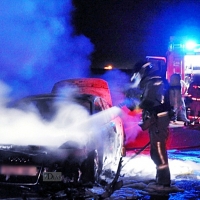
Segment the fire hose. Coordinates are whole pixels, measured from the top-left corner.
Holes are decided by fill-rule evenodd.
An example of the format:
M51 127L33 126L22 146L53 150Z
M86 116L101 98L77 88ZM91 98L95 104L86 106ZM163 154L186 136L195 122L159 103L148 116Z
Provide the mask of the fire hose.
M126 163L122 166L122 156L120 159L117 170L116 174L112 182L105 187L105 192L101 195L101 199L102 197L103 199L111 196L112 193L116 190L120 189L123 185L123 181L118 181L118 177L119 179L121 169L132 159L138 155L143 151L150 145L150 140L148 143L132 156L130 157Z

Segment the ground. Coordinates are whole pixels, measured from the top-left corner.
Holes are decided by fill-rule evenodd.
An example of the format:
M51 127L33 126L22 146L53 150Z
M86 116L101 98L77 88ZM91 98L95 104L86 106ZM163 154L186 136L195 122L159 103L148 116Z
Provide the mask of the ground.
M154 181L154 169L151 167L154 167L148 154L148 153L138 155L135 158L132 152L128 154L129 158L124 161L129 160L127 163L127 167L124 171L122 168L122 173L125 172L124 177L120 177L119 179L123 180L123 187L119 190L115 191L108 199L139 199L143 200L150 199L159 199L180 200L185 199L192 200L196 200L200 199L200 153L199 149L190 149L186 150L169 150L169 162L171 173L172 181L172 185L176 186L183 191L179 192L165 193L161 192L149 191L147 187L149 183ZM131 156L134 159L129 159Z

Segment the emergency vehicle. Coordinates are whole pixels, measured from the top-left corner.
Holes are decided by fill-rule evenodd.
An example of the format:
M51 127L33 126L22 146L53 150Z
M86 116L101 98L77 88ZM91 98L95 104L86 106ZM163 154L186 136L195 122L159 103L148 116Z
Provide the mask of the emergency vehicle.
M193 77L199 75L200 78L200 44L196 41L192 40L187 37L181 37L171 36L169 42L168 49L166 55L166 57L148 56L146 57L148 61L149 61L154 65L159 65L160 68L164 76L169 80L171 76L171 75L175 73L180 74L182 80L186 83L187 89L189 88L190 84L193 80ZM199 103L195 104L200 104L200 87L200 83L194 85L192 90L188 90L193 92L191 93L186 92L186 98L187 112L188 118L191 120L197 120L199 121L200 116L198 116L195 111L191 113L190 110L190 105L192 101L199 101ZM195 105L196 109L199 109L196 107Z
M186 81L187 83L187 77L196 74L200 74L200 43L196 43L195 41L191 40L190 40L186 37L179 37L171 36L170 39L167 52L166 57L148 56L146 57L148 61L152 61L152 64L160 65L161 69L164 74L166 71L166 77L168 80L170 76L174 73L178 73L181 75L181 79Z

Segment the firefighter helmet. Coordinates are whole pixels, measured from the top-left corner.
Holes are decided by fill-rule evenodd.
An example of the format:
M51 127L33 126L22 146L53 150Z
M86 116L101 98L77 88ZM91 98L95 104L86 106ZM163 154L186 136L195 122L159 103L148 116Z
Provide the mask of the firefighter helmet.
M146 69L146 67L150 66L151 64L150 62L140 61L136 63L133 68L133 74L131 78L131 81L134 81L139 75L140 77L141 79L142 77L143 76Z

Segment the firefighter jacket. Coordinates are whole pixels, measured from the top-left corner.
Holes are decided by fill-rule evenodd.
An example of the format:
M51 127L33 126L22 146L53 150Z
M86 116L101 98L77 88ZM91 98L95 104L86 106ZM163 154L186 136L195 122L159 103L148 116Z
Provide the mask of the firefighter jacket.
M146 110L150 112L151 113L155 113L155 114L167 111L169 111L171 108L169 101L168 89L169 87L168 83L159 76L153 76L142 80L141 81L140 85L142 89L143 87L143 93L141 97L141 101L139 106L144 110Z

